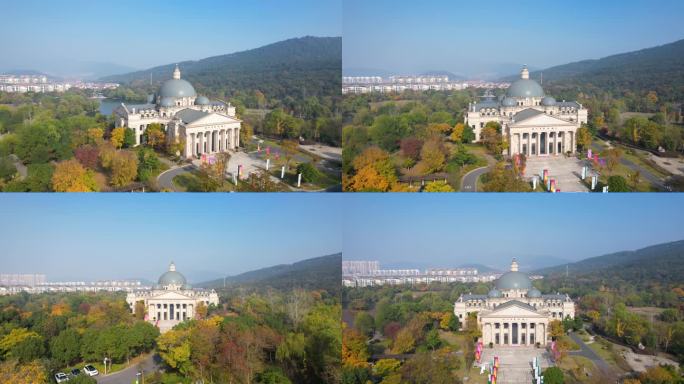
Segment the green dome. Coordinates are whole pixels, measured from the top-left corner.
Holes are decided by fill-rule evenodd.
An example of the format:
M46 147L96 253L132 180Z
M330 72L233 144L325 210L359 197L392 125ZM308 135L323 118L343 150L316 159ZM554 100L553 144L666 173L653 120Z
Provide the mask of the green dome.
M176 271L175 264L171 263L168 271L161 275L158 281L158 285L163 286L173 285L186 286L187 284L186 278L179 272Z
M500 291L496 289L493 289L489 291L488 296L491 298L500 298L502 295Z
M527 296L531 298L537 298L541 297L541 293L538 289L534 288L533 288L528 291Z
M200 96L195 99L195 105L208 105L210 104L210 100L206 97L204 96Z
M506 93L508 97L518 98L535 97L544 97L544 92L542 88L536 81L529 79L519 79L511 84Z
M511 271L503 274L495 283L495 287L499 290L511 290L515 289L520 290L529 290L532 286L531 282L527 274L521 272L515 271Z
M195 97L196 93L194 88L188 81L181 79L172 79L164 82L160 90L160 95L162 98L169 97L175 98L190 97Z

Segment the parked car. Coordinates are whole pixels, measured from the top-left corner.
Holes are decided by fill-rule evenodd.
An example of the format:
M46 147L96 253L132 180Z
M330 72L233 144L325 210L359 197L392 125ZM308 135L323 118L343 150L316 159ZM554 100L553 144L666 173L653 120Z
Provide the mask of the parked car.
M60 372L55 374L55 379L57 383L61 383L69 381L69 377L64 373Z
M98 370L93 366L91 365L86 365L83 370L89 376L95 376L99 374Z
M77 368L75 368L71 370L71 376L75 377L76 376L80 375L81 371Z

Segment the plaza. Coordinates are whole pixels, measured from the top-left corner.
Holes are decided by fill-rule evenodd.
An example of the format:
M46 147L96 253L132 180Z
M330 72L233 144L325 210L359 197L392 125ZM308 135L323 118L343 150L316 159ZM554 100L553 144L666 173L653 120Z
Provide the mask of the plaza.
M548 169L549 177L556 180L556 186L563 192L589 192L588 188L581 182L581 172L585 162L575 157L567 157L563 156L555 157L550 157L527 157L524 177L531 182L532 178L540 176L544 169Z
M485 347L482 352L480 363L475 365L480 367L486 364L490 366L494 360L494 356L499 358L499 366L498 370L497 383L506 384L528 384L532 382L533 376L532 360L536 357L538 360L542 371L547 368L553 365L550 359L549 353L544 349L531 347L503 347L489 348ZM473 369L474 375L480 374Z

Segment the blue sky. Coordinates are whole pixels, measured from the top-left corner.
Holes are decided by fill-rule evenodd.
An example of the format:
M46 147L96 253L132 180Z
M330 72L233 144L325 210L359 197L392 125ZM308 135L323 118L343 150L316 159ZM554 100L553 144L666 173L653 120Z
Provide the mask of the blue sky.
M278 0L120 0L114 1L70 0L51 1L37 0L3 0L0 28L0 69L55 66L63 62L86 61L114 63L139 69L186 60L192 60L250 49L290 38L308 35L321 36L341 36L341 0L289 0L285 2Z
M684 195L680 194L383 194L366 194L362 198L346 199L343 228L343 258L350 260L379 260L384 266L447 267L476 263L502 268L509 266L511 258L516 257L523 260L523 267L535 267L524 263L550 257L567 260L577 260L623 250L632 250L659 243L684 239L681 220L684 209Z
M472 1L430 0L420 2L405 0L345 0L343 12L343 68L377 68L400 73L418 73L428 70L445 70L473 76L506 72L525 64L535 68L543 68L584 59L591 59L668 43L684 38L684 0L575 0L571 1L505 0Z
M67 279L145 278L154 280L167 269L172 259L191 282L201 279L237 274L254 269L341 252L341 196L333 194L51 194L1 194L0 199L0 272L27 273L46 273L51 281Z

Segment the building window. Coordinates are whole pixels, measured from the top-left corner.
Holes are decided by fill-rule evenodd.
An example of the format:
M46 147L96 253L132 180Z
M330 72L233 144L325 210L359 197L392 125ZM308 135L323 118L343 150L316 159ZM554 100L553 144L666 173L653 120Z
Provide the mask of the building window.
M509 323L504 323L504 329L508 329L509 327Z
M530 329L534 329L535 328L535 324L533 323L530 324Z
M495 329L500 329L500 323L495 323Z

